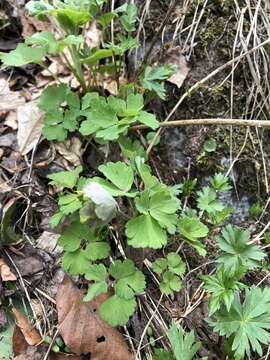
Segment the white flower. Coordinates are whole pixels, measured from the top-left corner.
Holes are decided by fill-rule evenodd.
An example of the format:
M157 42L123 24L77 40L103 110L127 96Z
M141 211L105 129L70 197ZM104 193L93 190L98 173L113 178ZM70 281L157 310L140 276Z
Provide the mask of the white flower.
M97 217L103 221L107 223L115 217L118 208L118 204L117 203L109 192L101 185L97 183L93 182L85 186L83 189L84 194L89 198L90 198L95 205L95 212Z

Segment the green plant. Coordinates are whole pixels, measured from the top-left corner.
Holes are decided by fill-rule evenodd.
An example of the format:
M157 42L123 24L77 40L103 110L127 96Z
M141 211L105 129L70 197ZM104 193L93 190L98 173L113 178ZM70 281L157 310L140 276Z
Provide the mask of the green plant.
M175 291L179 291L181 288L181 275L183 275L185 271L186 266L179 255L174 253L169 253L166 258L160 258L156 259L152 266L154 271L163 278L160 284L160 288L161 292L167 295L171 294Z
M261 289L256 287L252 287L245 290L245 297L243 302L241 302L239 294L236 294L229 311L224 307L216 313L213 321L211 322L214 327L214 331L216 331L230 339L232 349L235 353L235 359L243 359L245 355L250 356L250 349L262 356L262 348L261 344L268 344L270 340L270 334L265 330L270 329L269 313L270 309L270 288Z
M125 57L127 52L140 46L135 36L137 13L136 5L125 3L114 10L109 7L106 0L78 0L54 1L39 0L28 2L26 6L30 14L44 20L50 16L61 30L59 38L47 31L39 32L29 37L14 50L8 53L0 53L0 59L5 66L22 66L32 62L46 69L49 61L61 56L65 65L74 75L80 85L77 91L62 83L54 76L57 83L46 88L40 97L39 106L44 113L43 135L50 141L63 141L74 132L79 132L85 143L97 146L115 142L121 161L107 162L99 166L90 178L84 164L70 171L62 171L48 176L50 185L58 188L58 211L51 217L51 227L58 227L61 223L62 231L58 243L63 247L62 268L70 274L83 276L88 285L84 300L89 301L104 293L108 293L108 297L99 308L99 315L112 326L125 325L136 310L136 299L148 290L146 285L149 274L145 271L143 262L139 263L141 271L137 269L133 260L126 257L127 246L142 249L162 249L164 256L153 260L152 269L160 279L160 291L170 297L181 289L183 276L186 270L186 264L174 250L185 251L187 246L194 248L201 257L207 254L208 244L219 247L213 276L208 273L200 276L209 299L208 303L210 322L216 331L227 338L230 348L240 360L252 350L262 355L262 345L270 341L268 316L269 312L269 288L261 289L244 285L247 271L260 267L265 255L260 246L250 241L250 232L231 225L223 226L215 244L212 240L225 221L229 221L232 210L223 204L221 193L231 190L228 178L224 174L216 173L202 189L196 179L185 179L182 183L170 186L163 183L154 175L148 163L148 151L144 149L156 136L155 131L160 125L155 115L149 111L148 100L157 95L164 100L166 96L164 83L175 71L174 66L162 65L153 67L143 62L133 78L128 78ZM173 322L167 334L172 351L156 348L155 359L178 359L190 360L194 358L200 346L192 332L186 333ZM12 207L1 223L1 238L10 239L16 235L9 225ZM130 133L131 126L144 123L150 130L142 142ZM86 39L89 25L98 24L99 39L94 45ZM108 75L116 83L115 95L108 95L102 85ZM215 139L209 139L204 145L204 152L214 153L218 145ZM250 210L251 218L260 215L261 207L256 203ZM120 235L117 241L121 242L121 252L117 251L111 241L116 233ZM125 82L121 83L120 78L125 77ZM264 237L268 243L269 233Z
M246 269L252 269L260 266L260 261L265 257L265 253L261 250L259 246L255 245L249 243L250 237L250 232L247 230L242 230L236 226L228 225L222 230L222 235L217 238L218 245L222 252L221 256L218 259L218 263L224 267L224 271L230 276L234 276L242 267Z
M210 298L208 302L209 312L209 316L212 315L224 305L229 312L234 299L235 292L243 288L244 286L239 280L243 277L244 271L243 269L239 269L238 273L237 273L232 277L228 276L228 273L221 267L216 271L215 275L203 275L199 277L204 281L204 287L209 294L210 294Z
M201 255L205 255L206 251L200 240L208 235L208 227L200 221L194 210L181 211L180 201L177 196L181 192L178 187L170 187L162 183L152 174L149 166L145 163L143 158L135 157L134 162L129 165L123 162L109 162L98 167L101 175L86 179L80 175L82 171L81 166L70 172L60 172L49 176L50 184L63 189L59 196L59 211L51 218L51 225L55 227L68 217L69 220L58 241L65 251L62 261L62 267L70 273L75 275L82 274L92 283L86 296L86 300L91 300L96 296L108 290L108 275L114 278L114 282L110 282L114 294L101 306L100 311L101 316L112 325L124 325L135 310L135 297L144 291L144 278L142 273L135 269L134 264L129 260L125 260L122 266L123 279L116 276L112 270L114 265L108 266L107 260L110 254L108 223L122 212L115 198L126 199L130 205L129 214L126 219L125 230L127 244L136 248L150 248L157 249L167 245L168 235L179 233L181 238L195 248ZM180 256L170 252L166 257L157 259L153 264L153 270L162 277L160 287L162 293L169 295L181 289L181 277L185 271L185 265ZM114 317L108 315L113 306L115 310ZM143 186L137 187L142 180ZM126 308L125 312L121 312L121 308ZM115 263L120 264L119 259Z
M256 202L250 207L249 212L250 219L251 218L256 218L261 215L261 214L263 210L263 208L260 202Z
M43 135L49 140L65 140L69 133L78 130L85 136L94 135L97 140L105 141L118 139L121 134L126 134L130 125L136 122L142 123L155 130L160 124L154 115L143 110L144 106L144 95L138 91L154 92L163 99L165 98L165 90L162 82L171 76L174 71L174 66L162 66L154 68L147 66L142 70L140 78L136 84L131 83L126 86L119 85L119 77L121 73L127 75L126 66L123 60L125 53L131 49L138 47L138 42L132 35L135 29L137 10L135 5L126 3L110 12L106 10L106 0L91 0L80 2L73 0L64 2L54 1L52 4L44 0L28 1L26 7L30 14L44 21L48 16L53 17L62 31L62 38L56 39L53 33L46 31L40 32L26 38L24 42L19 44L16 49L8 53L0 53L0 59L7 66L21 66L31 63L35 63L46 69L46 57L61 55L65 65L74 75L80 83L82 91L82 97L72 91L67 85L61 84L51 86L44 90L41 96L39 106L44 112L44 122ZM104 77L107 73L116 80L118 96L101 97L104 92L99 79ZM88 45L86 31L88 24L97 22L101 28L100 33L100 40L106 38L107 42L100 41L96 44ZM112 20L120 29L116 37L107 32Z
M107 292L108 287L106 280L109 275L115 280L114 288L115 294L103 302L99 310L101 317L113 326L120 325L125 325L135 309L136 305L135 296L143 293L145 286L145 279L143 273L135 268L133 261L129 260L120 261L116 259L115 263L111 264L107 272L106 267L102 264L97 264L89 265L85 275L86 279L94 282L89 289L87 294L85 297L85 301L91 300L101 293Z
M197 352L201 348L201 343L195 341L194 332L185 333L181 327L177 327L176 323L173 320L167 334L173 352L169 352L162 349L156 349L155 354L155 360L160 360L165 359L172 360L170 359L181 360L192 360Z

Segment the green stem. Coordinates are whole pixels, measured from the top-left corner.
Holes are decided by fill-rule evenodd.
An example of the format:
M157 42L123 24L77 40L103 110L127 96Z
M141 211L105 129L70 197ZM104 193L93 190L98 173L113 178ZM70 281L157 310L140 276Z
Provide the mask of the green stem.
M76 73L76 76L74 72L74 74L78 80L82 88L84 93L88 92L87 91L87 87L84 78L82 67L80 60L79 54L77 50L75 45L72 45L69 49L73 62L74 65L74 69Z

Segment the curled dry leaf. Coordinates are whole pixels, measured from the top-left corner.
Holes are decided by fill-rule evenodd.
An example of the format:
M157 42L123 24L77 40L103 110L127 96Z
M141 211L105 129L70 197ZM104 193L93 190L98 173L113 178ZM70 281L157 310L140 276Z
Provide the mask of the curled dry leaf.
M95 48L99 47L101 42L102 32L98 27L98 25L96 21L93 21L90 25L88 29L85 33L85 40L87 44L90 48Z
M43 115L42 111L38 107L38 101L37 100L26 103L26 104L18 107L17 113L18 123L18 127L17 138L19 149L22 155L26 154L34 148L37 144L41 135L42 127L43 126L42 121Z
M166 56L165 63L169 65L175 65L176 67L176 72L166 81L168 81L174 84L179 88L181 87L184 81L190 70L190 69L187 62L185 56L181 53L181 49L180 47L176 47L171 49L166 53Z
M23 335L27 343L27 344L32 346L38 344L42 341L42 339L37 331L31 324L29 320L23 315L14 307L12 309L12 313L13 313L16 319L16 323Z
M18 126L17 121L17 113L14 109L13 111L10 111L8 115L6 117L4 123L5 125L13 129L13 130L17 130Z
M130 353L122 335L115 329L111 327L99 317L97 310L101 304L109 295L103 294L89 302L83 302L83 295L67 275L63 281L59 288L56 299L60 334L63 338L66 344L74 353L78 354L91 353L91 360L133 360L134 356Z
M9 266L5 263L3 259L0 259L0 277L2 280L3 281L16 281L17 279L17 278L12 272Z
M5 79L1 78L0 81L0 112L5 110L5 112L17 109L17 107L24 104L25 103L25 99L21 96L20 92L14 92L10 91L8 81Z
M81 164L82 148L82 144L81 140L77 137L71 137L73 138L67 140L63 142L56 142L54 145L58 153L64 157L70 163L75 166L79 166Z
M48 349L49 344L43 344L36 346L30 346L26 341L19 327L15 325L13 333L12 342L13 350L14 356L15 354L14 360L43 360L46 353ZM59 353L54 353L52 350L49 355L48 360L81 360L83 359L79 356L69 354Z

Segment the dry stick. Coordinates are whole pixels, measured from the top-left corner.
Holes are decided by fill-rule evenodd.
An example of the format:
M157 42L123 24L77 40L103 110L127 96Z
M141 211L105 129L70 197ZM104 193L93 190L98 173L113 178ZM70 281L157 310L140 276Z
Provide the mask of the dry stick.
M55 342L57 335L58 337L59 332L59 328L58 327L50 343L46 353L44 357L43 356L43 360L47 360L48 359L52 348Z
M182 95L182 96L168 115L164 122L164 123L169 121L171 117L175 112L184 100L195 90L201 85L208 81L211 78L227 67L231 65L240 60L247 55L253 52L269 43L270 43L270 38L260 44L246 52L236 57L224 64L219 67L213 71L204 78L196 83L192 86L191 86L189 90ZM155 135L147 150L147 154L149 154L159 135L161 131L161 127ZM252 125L255 126L257 125Z
M225 126L227 125L242 126L265 127L269 127L270 129L270 120L255 120L235 119L213 118L207 118L205 119L195 119L179 120L169 121L169 123L166 119L165 121L159 123L159 128L166 127L175 127L195 125L221 125ZM130 130L138 130L146 129L150 128L146 125L135 125L130 128ZM159 131L161 130L160 128Z

